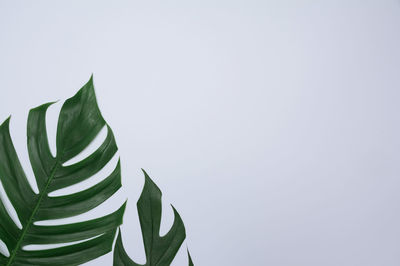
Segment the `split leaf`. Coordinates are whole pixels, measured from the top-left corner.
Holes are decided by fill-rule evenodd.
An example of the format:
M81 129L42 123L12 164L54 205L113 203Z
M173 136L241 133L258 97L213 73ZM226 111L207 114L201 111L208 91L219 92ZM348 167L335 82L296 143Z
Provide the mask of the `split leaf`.
M74 185L89 178L101 170L111 159L117 151L117 146L111 129L104 120L98 107L95 96L92 77L76 95L64 102L58 120L56 143L56 156L51 155L46 130L46 112L51 102L30 110L27 126L28 150L30 161L39 191L39 195L34 192L29 183L21 165L10 136L8 118L0 127L0 180L7 196L16 212L22 228L17 227L0 199L0 238L5 244L10 254L7 256L0 253L0 265L75 265L87 262L111 251L113 241L117 228L122 222L125 204L113 213L96 219L75 223L59 225L37 225L38 221L66 218L85 213L101 204L115 193L121 186L120 164L118 163L113 172L106 178L97 184L83 191L63 196L49 196L51 192ZM63 166L66 162L80 153L91 143L105 125L108 130L107 137L97 150L81 161L71 165ZM23 248L28 245L57 244L66 244L62 247L43 250L27 250Z
M146 258L146 262L145 266L166 266L171 264L183 242L186 236L184 224L180 216L174 207L172 206L174 213L174 221L172 227L166 235L160 237L160 229L162 208L161 199L162 194L160 190L147 174L144 170L145 184L137 205L138 212L142 233ZM121 231L118 236L114 251L114 266L139 266L140 264L134 262L127 254L123 246ZM193 265L190 258L190 265Z

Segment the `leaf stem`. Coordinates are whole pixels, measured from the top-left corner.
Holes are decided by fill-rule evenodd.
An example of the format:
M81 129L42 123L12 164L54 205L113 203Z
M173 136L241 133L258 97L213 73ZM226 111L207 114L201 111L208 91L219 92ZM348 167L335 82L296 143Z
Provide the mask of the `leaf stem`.
M49 187L52 181L59 166L59 161L57 158L56 161L53 167L52 168L50 175L47 181L46 185L42 191L40 192L38 200L35 207L32 212L30 217L24 228L16 245L12 252L6 265L7 266L8 266L12 265L14 258L19 250L21 249L21 246L24 238L28 230L34 221L35 216L38 210L45 195L47 195L47 190Z

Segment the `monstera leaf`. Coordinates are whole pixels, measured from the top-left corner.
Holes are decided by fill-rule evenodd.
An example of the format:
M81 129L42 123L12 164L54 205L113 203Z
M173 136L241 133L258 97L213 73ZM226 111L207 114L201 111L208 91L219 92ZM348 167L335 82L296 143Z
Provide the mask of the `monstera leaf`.
M51 103L46 104L30 110L27 125L28 151L31 164L39 191L38 195L34 192L28 182L13 145L9 131L9 118L0 127L0 180L8 198L16 212L22 227L16 225L0 199L0 238L5 244L9 252L9 256L0 254L0 265L77 265L91 260L111 251L113 241L116 231L122 220L125 204L116 211L106 216L99 218L76 223L59 225L40 225L35 222L46 220L70 217L87 212L104 202L121 187L120 165L118 163L114 171L106 178L97 184L85 190L72 194L60 196L50 196L49 193L78 183L92 176L102 169L111 159L116 152L117 148L112 131L105 122L98 108L92 79L74 96L66 101L63 105L59 116L56 140L56 157L52 156L49 148L45 121L46 111ZM79 162L68 166L63 164L84 150L93 140L105 125L109 130L106 138L99 148L86 158ZM38 250L24 250L25 245L38 244L59 244L66 243L63 247Z
M159 233L160 232L161 214L161 198L162 194L160 190L150 178L144 170L145 184L141 195L137 203L137 206L142 233L146 258L146 262L145 266L165 266L170 265L183 242L186 236L184 225L180 216L174 207L172 206L174 213L174 222L169 232L165 235L161 237ZM114 251L114 266L140 266L129 258L123 246L121 233L119 233ZM189 265L193 265L189 254Z

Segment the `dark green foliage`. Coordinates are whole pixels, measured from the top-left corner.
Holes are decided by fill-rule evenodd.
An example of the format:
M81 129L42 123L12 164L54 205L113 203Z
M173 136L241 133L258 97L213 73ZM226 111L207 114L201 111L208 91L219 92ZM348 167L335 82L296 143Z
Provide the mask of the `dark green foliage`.
M146 257L146 266L165 266L170 265L186 236L185 232L185 228L180 216L173 206L172 206L174 213L174 221L172 227L166 235L161 237L159 233L160 232L161 214L161 198L162 194L160 190L150 178L144 170L145 184L142 192L137 204L137 206L142 233ZM140 265L131 260L124 249L122 241L121 233L119 233L114 251L114 266L136 266ZM189 254L189 265L193 265Z
M65 101L58 118L56 145L57 151L55 158L50 151L46 128L46 113L51 102L30 110L27 125L27 142L30 161L40 194L34 193L27 179L19 160L10 136L9 127L10 117L0 127L0 180L8 197L16 212L22 228L18 227L10 217L2 201L0 199L0 238L7 246L10 256L5 256L0 253L0 265L75 265L85 263L111 251L117 228L121 225L125 208L125 204L111 214L95 219L77 223L58 225L39 225L34 222L39 221L66 218L85 213L96 207L112 196L121 186L121 171L119 162L112 173L102 181L87 189L73 194L61 196L50 196L49 193L84 181L98 172L110 161L118 149L111 129L104 120L97 105L92 79L73 97ZM169 266L186 237L183 223L177 211L172 206L174 213L174 224L165 236L159 236L161 217L161 191L145 172L145 185L137 205L145 249L147 265ZM105 125L109 131L101 146L89 156L78 163L67 166L63 164L82 152L94 139ZM114 265L139 265L132 261L126 253L122 244L121 232L119 233L114 252ZM24 250L24 246L38 244L62 244L68 244L64 247L41 250ZM194 265L188 251L189 266ZM74 245L69 242L80 241Z
M6 245L10 253L9 257L0 254L0 265L77 265L91 260L111 251L115 234L118 227L122 222L125 204L113 213L97 219L71 224L53 226L35 225L36 221L65 218L84 213L103 203L121 187L120 164L118 164L111 175L91 188L70 195L60 196L49 196L50 192L76 184L92 176L102 169L111 159L117 151L117 146L112 132L101 115L96 102L92 79L74 96L64 103L59 116L56 141L57 155L53 157L49 148L45 122L46 112L51 103L45 104L30 110L27 127L28 147L29 157L39 190L39 194L34 193L28 182L17 155L9 133L9 118L0 127L0 179L7 195L15 209L23 229L18 228L9 216L1 200L0 203L0 238ZM77 163L67 166L62 166L65 162L77 155L89 145L104 126L108 127L108 134L102 145L88 157ZM54 249L29 251L23 250L24 246L32 244L48 244L67 243L73 241L84 241L80 243Z

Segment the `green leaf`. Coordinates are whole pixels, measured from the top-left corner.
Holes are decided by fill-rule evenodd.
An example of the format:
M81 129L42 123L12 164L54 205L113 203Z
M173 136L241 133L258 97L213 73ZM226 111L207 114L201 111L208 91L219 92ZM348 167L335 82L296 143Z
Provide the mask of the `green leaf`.
M183 242L186 236L184 224L180 216L174 207L172 206L174 213L174 221L172 227L166 235L160 237L161 210L162 212L161 198L162 194L160 190L150 178L144 170L145 184L141 195L137 203L138 212L142 233L146 257L146 266L161 266L170 265ZM123 246L121 233L119 233L114 250L114 266L136 266L140 265L131 260L127 254Z
M112 248L112 243L118 226L122 223L122 219L125 208L125 203L116 211L106 216L82 222L62 225L39 225L35 222L44 220L66 218L85 213L99 205L113 195L121 186L120 166L119 162L112 173L106 178L97 184L83 191L63 196L50 196L49 193L78 183L90 177L100 171L111 159L117 151L117 146L112 131L103 118L99 110L95 96L92 77L78 92L75 96L65 101L60 112L57 129L56 147L57 151L55 158L50 151L46 130L46 112L51 102L30 110L27 123L28 153L39 191L39 194L34 193L22 168L9 133L9 118L0 127L0 179L6 193L19 218L22 228L17 227L9 215L2 201L0 201L0 238L5 244L10 254L8 257L0 254L0 265L77 265L88 261L110 252ZM107 137L98 149L85 159L72 165L64 166L65 162L82 152L93 140L105 125L108 130ZM44 250L24 250L25 245L38 244L58 244L67 242L66 246ZM79 241L73 245L72 241Z

